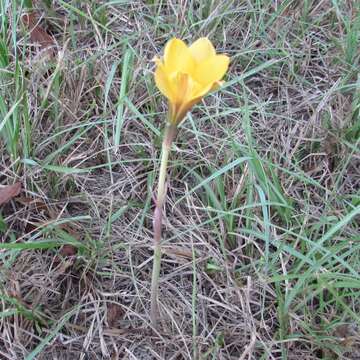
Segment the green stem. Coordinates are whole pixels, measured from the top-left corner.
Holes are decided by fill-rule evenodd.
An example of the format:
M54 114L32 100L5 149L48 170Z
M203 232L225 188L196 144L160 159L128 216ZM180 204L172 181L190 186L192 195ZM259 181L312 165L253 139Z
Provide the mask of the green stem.
M177 129L175 124L168 123L166 129L162 145L162 153L159 176L158 185L156 204L154 212L153 226L154 230L154 254L152 275L151 294L151 321L154 328L157 328L158 312L158 293L161 262L161 238L162 214L166 196L166 182L165 184L168 160L172 142L176 135Z

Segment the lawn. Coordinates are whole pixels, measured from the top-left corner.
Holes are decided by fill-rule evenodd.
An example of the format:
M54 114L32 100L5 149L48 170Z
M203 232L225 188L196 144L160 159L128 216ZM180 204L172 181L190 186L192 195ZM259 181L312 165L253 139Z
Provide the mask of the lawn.
M0 0L0 359L20 360L71 359L169 359L230 360L293 359L360 359L360 3L354 0L55 0ZM162 260L159 289L159 326L154 328L150 320L150 295L153 254L153 218L167 103L154 83L155 56L161 56L166 43L175 36L189 44L201 37L209 37L218 53L230 56L230 65L221 88L209 94L187 114L172 145L167 173L167 195L162 224Z

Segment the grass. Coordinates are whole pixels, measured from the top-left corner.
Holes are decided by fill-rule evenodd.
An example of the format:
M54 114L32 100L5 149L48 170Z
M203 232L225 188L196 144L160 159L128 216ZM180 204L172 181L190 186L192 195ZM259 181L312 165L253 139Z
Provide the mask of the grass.
M22 181L22 195L1 207L0 222L0 357L6 359L104 359L356 359L360 356L359 315L360 126L360 88L359 65L360 8L355 1L324 0L182 1L39 1L29 2L0 0L0 109L1 185ZM151 273L153 192L156 182L166 104L153 83L153 58L173 35L189 41L208 35L219 51L231 55L231 68L222 89L206 98L183 122L170 159L160 300L161 330L151 331L149 311ZM56 56L50 59L34 45L20 17L34 5L41 26L57 40Z

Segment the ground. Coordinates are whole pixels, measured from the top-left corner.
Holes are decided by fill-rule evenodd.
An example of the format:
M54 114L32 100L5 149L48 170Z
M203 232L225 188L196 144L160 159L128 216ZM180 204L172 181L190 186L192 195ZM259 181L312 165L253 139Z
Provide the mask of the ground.
M352 0L212 0L84 1L72 0L16 1L0 0L0 108L1 186L9 195L1 206L0 227L0 359L293 359L360 359L360 274L359 195L360 171L360 83L359 72L360 4ZM163 255L159 299L161 320L157 331L151 327L149 309L151 273L154 199L167 103L153 83L154 56L160 56L167 41L176 36L188 43L207 35L218 51L232 57L223 87L205 98L183 121L171 152L168 172L166 214L163 223ZM10 196L8 184L22 187Z

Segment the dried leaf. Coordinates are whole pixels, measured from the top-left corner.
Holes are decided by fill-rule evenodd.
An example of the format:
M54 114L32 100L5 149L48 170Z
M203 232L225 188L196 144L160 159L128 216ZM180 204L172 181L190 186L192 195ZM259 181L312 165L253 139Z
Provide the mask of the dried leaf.
M330 172L333 172L336 166L336 163L338 159L339 149L338 143L339 143L335 136L329 135L325 138L324 143L324 150L326 154L326 158L328 166Z
M54 51L55 43L53 37L48 34L39 24L38 18L34 12L29 12L31 13L24 14L21 19L23 23L28 29L30 32L30 38L31 42L39 45L41 50L47 50L48 54L53 56L55 55Z
M76 255L77 251L77 248L72 245L68 244L64 244L66 245L63 245L59 252L60 255L64 257L71 256L72 256Z
M117 321L121 319L124 315L124 311L122 307L119 305L114 303L110 303L107 307L107 322L109 326L109 327L113 327L116 325Z
M31 210L35 210L38 212L44 211L48 212L48 208L44 201L43 201L40 199L36 199L28 197L26 197L20 196L22 197L17 197L16 200L19 203L25 206L29 206Z
M76 260L77 248L70 244L64 244L59 251L58 255L55 256L54 260L54 264L58 265L58 264L62 263L58 269L58 274L63 274L70 268L74 265Z
M193 255L191 249L185 248L186 247L174 246L164 246L162 250L165 254L171 257L173 257L179 261L182 260L182 263L184 260L191 259L192 259Z
M0 205L1 205L9 201L20 193L21 189L21 184L22 183L18 182L12 185L8 185L0 189Z
M125 334L133 334L138 336L141 335L144 337L149 337L152 335L151 330L152 329L140 327L142 328L130 328L126 327L128 328L104 328L103 331L103 335L110 336L122 336Z

